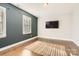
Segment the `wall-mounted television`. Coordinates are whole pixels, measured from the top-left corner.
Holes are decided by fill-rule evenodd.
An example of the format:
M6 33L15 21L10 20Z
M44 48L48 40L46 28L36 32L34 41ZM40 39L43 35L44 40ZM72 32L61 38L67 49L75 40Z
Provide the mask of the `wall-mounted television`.
M59 21L47 21L46 24L46 28L59 28Z

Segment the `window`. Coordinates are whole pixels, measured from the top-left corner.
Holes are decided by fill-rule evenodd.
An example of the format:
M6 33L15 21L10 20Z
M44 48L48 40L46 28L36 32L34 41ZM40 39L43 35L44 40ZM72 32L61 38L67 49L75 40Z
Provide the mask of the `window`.
M5 37L6 37L6 8L5 8L1 6L0 7L0 38Z
M31 34L31 17L29 17L25 15L23 15L23 34Z

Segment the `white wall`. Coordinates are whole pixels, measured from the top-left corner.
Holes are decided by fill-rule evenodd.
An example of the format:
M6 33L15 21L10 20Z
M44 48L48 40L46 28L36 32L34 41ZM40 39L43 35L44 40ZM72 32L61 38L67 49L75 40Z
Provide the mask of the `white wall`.
M73 13L73 23L72 27L73 25L72 30L73 28L72 33L72 39L79 47L79 4L78 4L75 9Z
M70 14L63 14L59 15L61 14L57 15L47 16L38 18L38 36L43 37L54 38L57 39L55 38L60 39L71 40L72 36L72 32L71 34L72 30L72 13L68 13ZM55 20L59 20L59 29L52 29L54 28L50 29L46 29L45 26L46 21L50 21L51 19L52 21Z
M70 40L74 42L79 46L79 4L76 4L75 8L74 8L73 12L66 14L59 14L55 15L57 14L50 16L46 16L38 18L38 36L43 37L51 38L55 39L53 38L57 39L68 40ZM45 23L46 21L50 21L51 19L52 21L55 20L59 20L59 29L46 29L45 27Z

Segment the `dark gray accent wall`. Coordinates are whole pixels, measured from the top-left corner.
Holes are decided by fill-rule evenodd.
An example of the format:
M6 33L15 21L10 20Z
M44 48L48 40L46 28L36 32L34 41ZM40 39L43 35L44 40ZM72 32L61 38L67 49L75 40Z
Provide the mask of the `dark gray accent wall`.
M25 40L32 37L37 36L37 17L33 16L33 15L18 8L8 3L0 3L0 6L2 6L6 8L6 37L4 38L0 38L0 48L4 47L5 46L12 45L10 44L16 43L20 41ZM28 16L31 17L32 21L32 33L27 35L28 34L23 35L22 32L22 16L23 14Z

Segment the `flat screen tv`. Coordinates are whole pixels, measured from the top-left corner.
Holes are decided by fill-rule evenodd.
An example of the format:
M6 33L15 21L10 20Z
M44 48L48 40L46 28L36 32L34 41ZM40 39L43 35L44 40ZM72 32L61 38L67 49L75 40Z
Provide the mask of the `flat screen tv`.
M59 21L47 21L46 24L46 28L59 28Z

